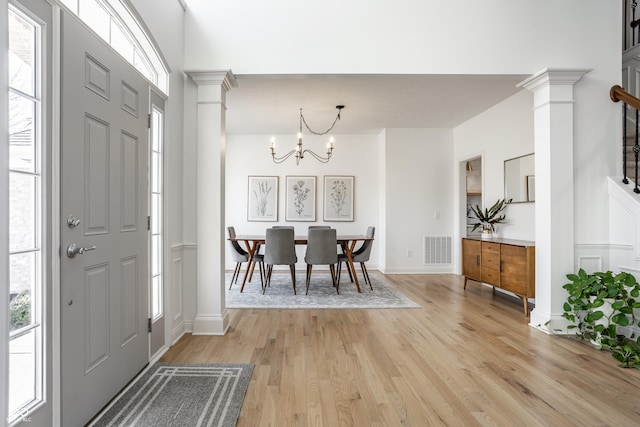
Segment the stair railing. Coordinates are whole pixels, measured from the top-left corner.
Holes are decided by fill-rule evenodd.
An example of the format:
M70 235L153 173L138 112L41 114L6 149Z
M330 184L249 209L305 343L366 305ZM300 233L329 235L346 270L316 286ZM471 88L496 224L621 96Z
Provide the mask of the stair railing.
M623 12L624 28L624 50L630 49L640 43L640 19L636 19L637 0L624 0Z
M623 112L622 116L623 124L623 183L628 185L629 181L627 175L627 149L628 145L627 124L629 121L635 125L635 131L633 135L634 145L633 144L634 162L634 180L635 186L633 192L640 193L638 178L639 168L640 145L638 128L639 122L640 99L628 93L620 85L614 85L610 91L610 97L613 102L623 101Z

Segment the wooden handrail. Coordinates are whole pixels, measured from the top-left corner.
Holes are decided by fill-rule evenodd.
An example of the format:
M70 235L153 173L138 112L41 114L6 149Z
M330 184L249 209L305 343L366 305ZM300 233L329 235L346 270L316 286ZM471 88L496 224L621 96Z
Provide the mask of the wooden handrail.
M640 111L640 99L632 95L625 91L622 87L618 85L613 85L610 90L610 97L613 102L617 102L622 101L636 109Z

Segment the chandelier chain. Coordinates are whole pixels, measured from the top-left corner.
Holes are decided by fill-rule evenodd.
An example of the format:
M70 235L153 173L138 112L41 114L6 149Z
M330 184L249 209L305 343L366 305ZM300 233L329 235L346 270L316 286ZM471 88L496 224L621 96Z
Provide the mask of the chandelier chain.
M332 131L332 130L337 122L340 118L340 108L337 115L330 127L325 131L323 132L316 132L311 129L307 123L302 113L302 109L300 109L300 115L303 122L307 130L312 134L320 136L325 135Z

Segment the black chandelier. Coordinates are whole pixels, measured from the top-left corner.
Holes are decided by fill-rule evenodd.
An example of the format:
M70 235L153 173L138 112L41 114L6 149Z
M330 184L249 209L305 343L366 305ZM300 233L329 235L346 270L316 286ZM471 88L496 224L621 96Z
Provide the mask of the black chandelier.
M334 139L331 136L327 145L326 157L317 154L311 150L307 149L303 149L302 142L302 127L303 123L308 131L312 134L321 136L330 132L341 117L341 111L344 107L344 105L337 105L338 112L336 117L330 127L325 132L316 132L312 130L306 122L302 112L302 107L300 110L298 141L295 147L291 151L280 157L276 156L275 147L275 137L271 137L271 153L273 162L278 164L283 162L293 155L295 156L297 166L302 158L308 153L322 163L327 163L332 156Z

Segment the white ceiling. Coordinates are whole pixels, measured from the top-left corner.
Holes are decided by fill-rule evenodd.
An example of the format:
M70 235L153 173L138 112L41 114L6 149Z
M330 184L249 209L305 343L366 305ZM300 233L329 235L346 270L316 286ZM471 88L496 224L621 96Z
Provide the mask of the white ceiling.
M323 132L330 126L337 114L336 105L346 105L334 129L333 134L376 134L385 128L453 128L521 90L515 86L527 77L520 75L497 76L441 75L296 75L278 76L236 75L238 86L227 93L226 131L230 134L293 134L298 131L299 109L303 107L303 113L308 124L315 132Z

